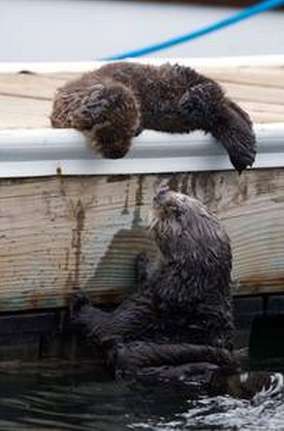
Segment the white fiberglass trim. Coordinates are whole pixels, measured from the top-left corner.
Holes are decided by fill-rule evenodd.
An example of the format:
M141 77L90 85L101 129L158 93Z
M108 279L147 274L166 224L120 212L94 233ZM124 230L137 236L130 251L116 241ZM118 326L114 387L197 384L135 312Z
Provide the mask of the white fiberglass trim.
M233 170L227 154L220 144L209 135L204 135L201 131L188 134L174 134L146 131L133 140L132 148L126 157L117 160L103 159L89 149L82 134L72 129L44 129L20 130L0 130L0 178L51 176L56 174L69 175L94 175L135 174L224 170ZM258 152L254 168L261 168L284 167L284 122L274 124L255 125L258 145Z
M130 59L126 61L137 62L144 64L160 65L166 62L173 64L177 63L181 65L193 67L212 67L216 68L249 67L276 67L284 65L284 55L267 55L263 56L245 56L225 57L203 58L160 58L148 57L140 59ZM0 63L0 73L17 73L25 71L28 71L36 73L58 73L62 72L67 73L82 73L99 67L107 62L101 61L91 61L89 62L16 62Z

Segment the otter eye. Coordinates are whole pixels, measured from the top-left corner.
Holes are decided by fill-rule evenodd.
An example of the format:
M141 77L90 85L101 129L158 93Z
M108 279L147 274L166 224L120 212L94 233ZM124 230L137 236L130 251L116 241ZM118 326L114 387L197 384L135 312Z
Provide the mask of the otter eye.
M176 216L180 216L182 213L181 209L177 206L173 206L171 209L171 212Z
M154 198L154 202L159 203L157 202L162 202L166 197L169 190L167 186L163 186L158 192Z

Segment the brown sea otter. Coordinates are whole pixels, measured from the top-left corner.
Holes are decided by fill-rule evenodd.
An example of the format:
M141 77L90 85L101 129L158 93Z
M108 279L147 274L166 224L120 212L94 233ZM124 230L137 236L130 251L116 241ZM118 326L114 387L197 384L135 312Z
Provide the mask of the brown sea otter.
M59 128L75 128L85 133L88 138L89 145L97 150L104 156L110 158L116 158L123 157L129 150L131 143L131 138L138 135L143 129L149 129L173 133L186 133L199 129L210 133L223 144L229 155L230 159L236 170L240 172L254 163L256 148L255 139L250 118L239 106L225 96L223 91L219 84L188 67L166 64L158 67L133 63L122 62L105 65L95 71L85 74L80 78L69 82L58 91L55 97L51 117L52 126Z

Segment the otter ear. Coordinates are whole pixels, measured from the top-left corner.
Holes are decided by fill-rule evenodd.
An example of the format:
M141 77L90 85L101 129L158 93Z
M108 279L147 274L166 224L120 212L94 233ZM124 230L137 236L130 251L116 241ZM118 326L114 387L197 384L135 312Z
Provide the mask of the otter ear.
M79 130L88 130L92 128L96 123L101 122L102 116L106 111L109 106L109 101L104 95L104 85L98 84L91 87L89 96L82 99L82 102L78 109L75 110L72 114L72 125Z
M192 107L190 92L188 89L186 92L185 91L179 100L178 103L179 108L184 111L187 111L191 109Z

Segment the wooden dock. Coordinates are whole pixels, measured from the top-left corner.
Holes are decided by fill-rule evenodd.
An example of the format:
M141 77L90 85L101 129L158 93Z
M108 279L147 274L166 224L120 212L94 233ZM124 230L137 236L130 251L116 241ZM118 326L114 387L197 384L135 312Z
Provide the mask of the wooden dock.
M49 118L51 107L51 102L56 89L61 86L69 79L77 77L80 73L61 72L55 73L31 73L27 70L23 70L18 73L0 73L0 129L21 128L41 128L50 127ZM208 66L204 65L197 67L199 71L206 74L219 81L233 99L240 103L251 115L254 122L259 123L284 122L284 58L283 65L274 66L244 66L236 67Z
M201 199L222 218L231 238L234 256L234 291L236 295L259 295L284 292L284 171L282 167L275 169L254 169L244 172L240 177L235 171L205 172L188 172L167 174L103 176L64 176L59 174L51 177L0 179L0 265L1 271L0 312L63 307L72 290L79 286L87 290L95 302L117 302L134 287L134 258L139 251L148 251L153 258L155 250L146 228L149 222L149 210L155 189L161 184L166 182L174 189L191 194ZM0 72L0 129L33 129L50 127L49 120L52 99L56 89L80 73L69 70L54 72L34 71L39 69L27 65L12 72ZM254 121L258 123L284 123L284 57L283 63L263 65L217 65L193 64L197 69L219 81L231 97L249 111Z

